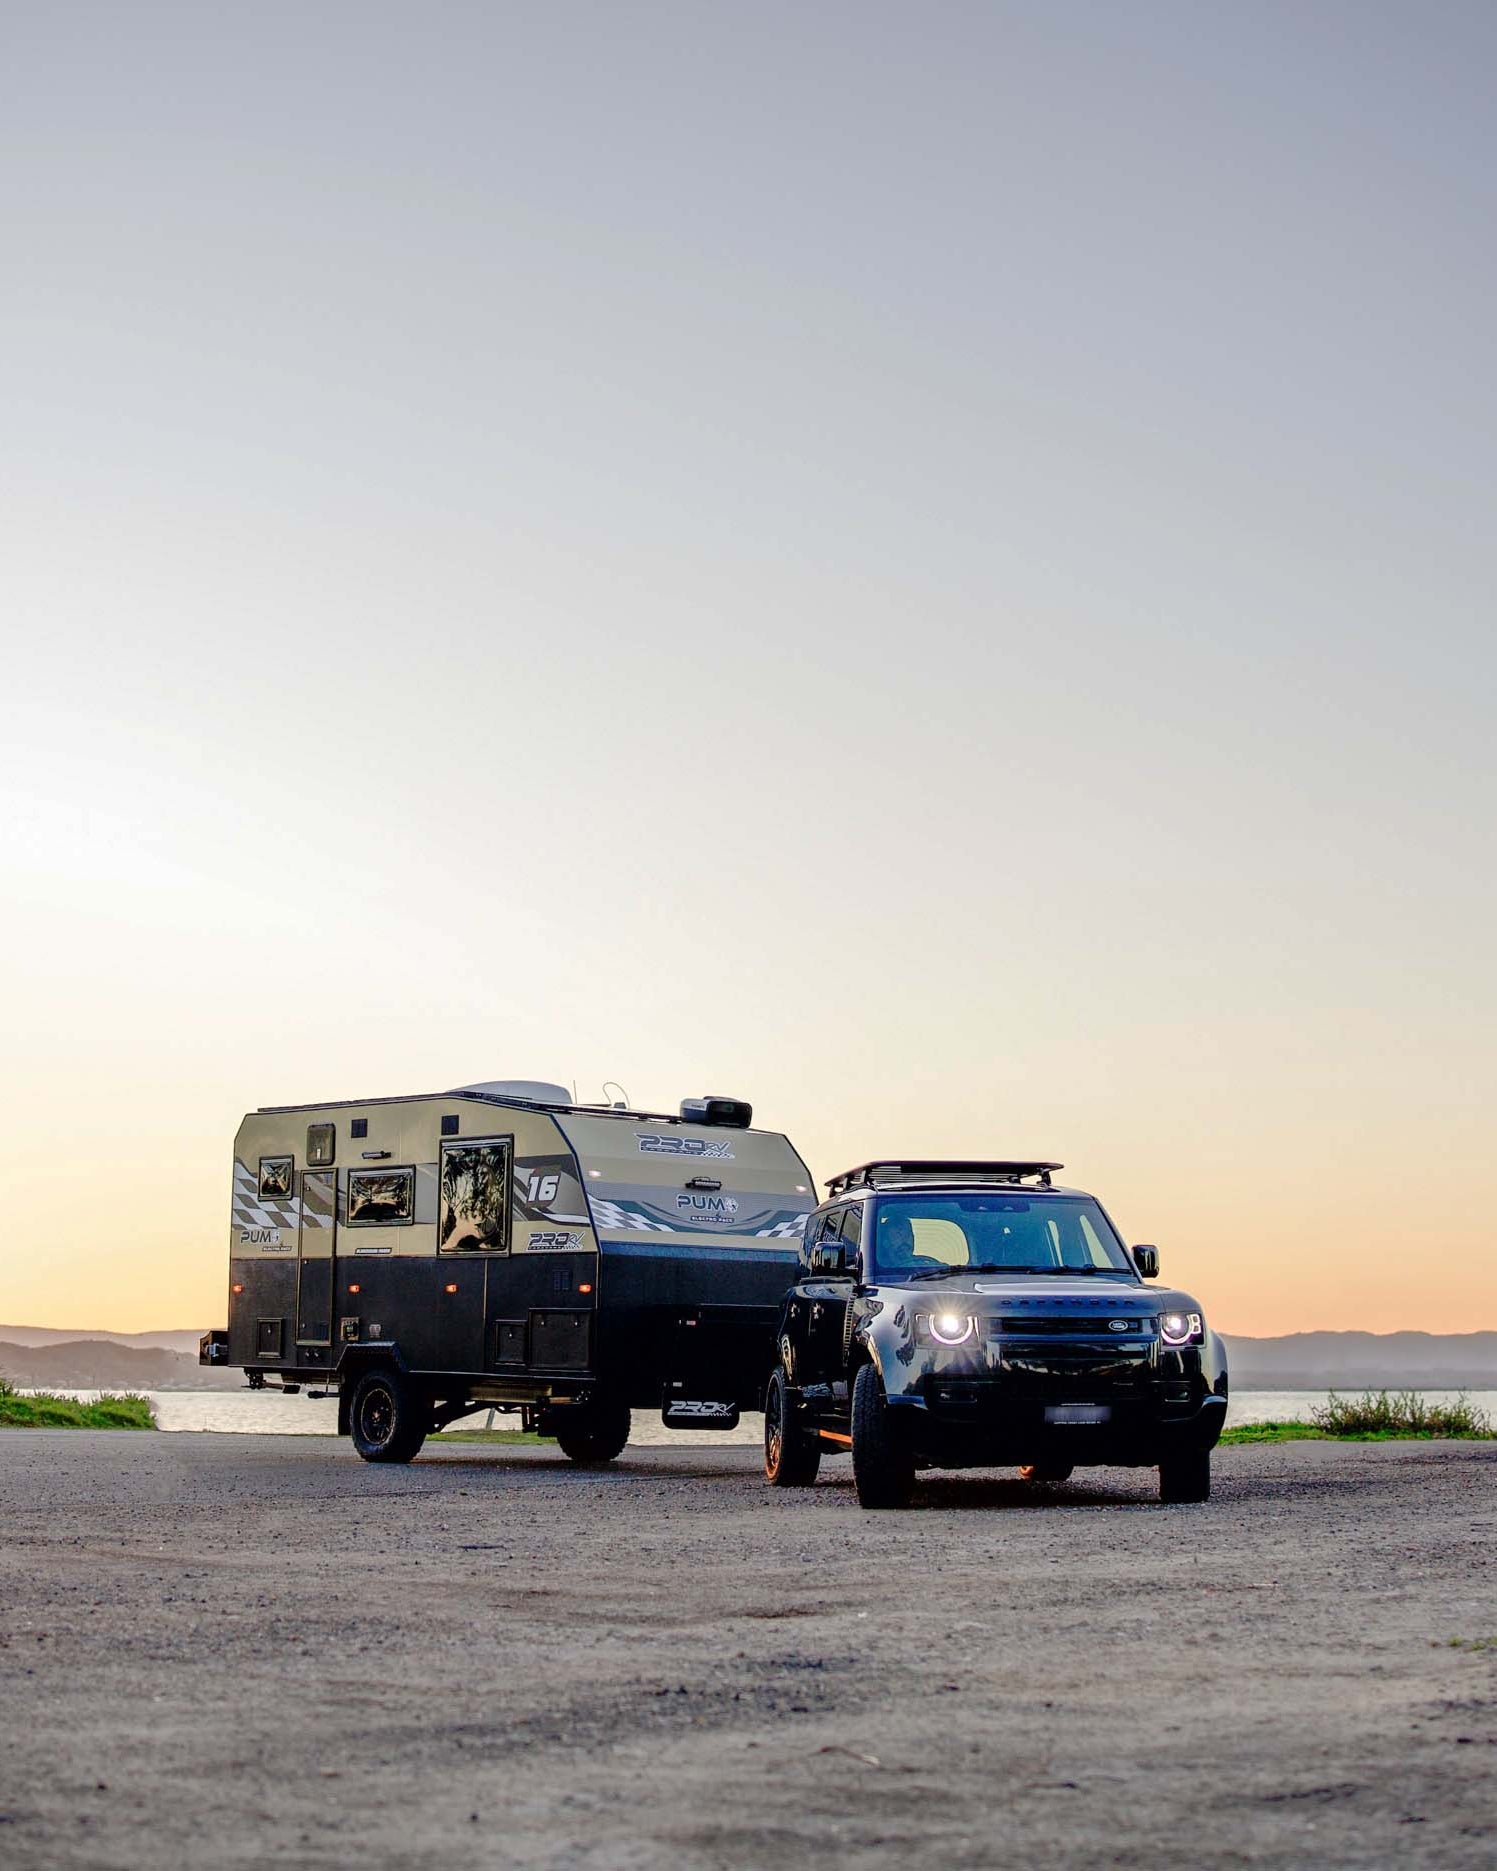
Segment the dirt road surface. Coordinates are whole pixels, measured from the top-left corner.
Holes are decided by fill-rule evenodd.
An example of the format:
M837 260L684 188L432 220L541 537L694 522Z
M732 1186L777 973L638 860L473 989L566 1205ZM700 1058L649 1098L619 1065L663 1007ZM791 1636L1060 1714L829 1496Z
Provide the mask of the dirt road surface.
M842 1461L810 1492L768 1490L743 1450L636 1451L607 1472L578 1471L546 1450L442 1449L407 1469L369 1468L331 1439L0 1432L0 1862L10 1871L240 1866L541 1867L546 1871L781 1866L1493 1866L1497 1854L1497 1445L1268 1446L1219 1453L1216 1498L1206 1508L1159 1508L1147 1473L1119 1471L1043 1492L1001 1475L934 1478L909 1513L860 1513Z

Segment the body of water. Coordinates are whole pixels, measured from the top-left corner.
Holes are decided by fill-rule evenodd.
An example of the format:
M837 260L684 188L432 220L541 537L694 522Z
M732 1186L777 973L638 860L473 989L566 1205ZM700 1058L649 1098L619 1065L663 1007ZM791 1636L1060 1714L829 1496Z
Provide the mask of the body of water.
M337 1401L247 1388L234 1390L148 1392L161 1431L195 1432L335 1435ZM635 1446L758 1445L762 1442L762 1418L747 1415L734 1432L665 1430L656 1411L635 1411L630 1442ZM1273 1420L1305 1420L1326 1401L1329 1391L1243 1391L1230 1398L1227 1419L1228 1427ZM1453 1401L1460 1394L1497 1423L1497 1391L1477 1390L1466 1392L1431 1390L1420 1393L1431 1402ZM482 1411L453 1425L457 1429L482 1428L489 1421ZM519 1427L518 1417L495 1415L494 1427ZM101 1392L69 1389L61 1394L92 1400Z

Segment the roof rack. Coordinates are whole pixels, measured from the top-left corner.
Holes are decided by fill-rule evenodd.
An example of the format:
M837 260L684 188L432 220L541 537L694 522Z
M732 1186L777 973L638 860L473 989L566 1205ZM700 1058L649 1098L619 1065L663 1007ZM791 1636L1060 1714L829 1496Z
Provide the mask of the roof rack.
M833 1198L863 1187L870 1189L921 1181L982 1180L1014 1184L1031 1177L1042 1187L1051 1187L1051 1172L1064 1168L1061 1163L1034 1161L915 1160L871 1162L832 1177L826 1185Z

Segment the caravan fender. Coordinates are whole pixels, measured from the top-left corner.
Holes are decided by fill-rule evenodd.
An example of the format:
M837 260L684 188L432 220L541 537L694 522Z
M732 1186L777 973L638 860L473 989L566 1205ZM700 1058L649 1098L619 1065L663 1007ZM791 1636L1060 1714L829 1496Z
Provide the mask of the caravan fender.
M349 1408L353 1390L364 1372L379 1365L391 1366L403 1377L409 1375L409 1368L396 1341L352 1344L343 1348L334 1374L338 1382L337 1435L346 1437L350 1432Z

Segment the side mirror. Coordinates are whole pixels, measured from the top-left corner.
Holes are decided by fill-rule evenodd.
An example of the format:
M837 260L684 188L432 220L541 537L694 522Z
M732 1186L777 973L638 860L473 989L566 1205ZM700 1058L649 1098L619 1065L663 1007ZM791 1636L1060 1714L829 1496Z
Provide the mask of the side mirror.
M810 1272L820 1275L837 1275L845 1271L845 1245L839 1240L820 1241L813 1247L810 1259Z
M1153 1245L1135 1245L1131 1250L1135 1266L1140 1276L1145 1279L1157 1278L1159 1273L1159 1256L1157 1247Z

